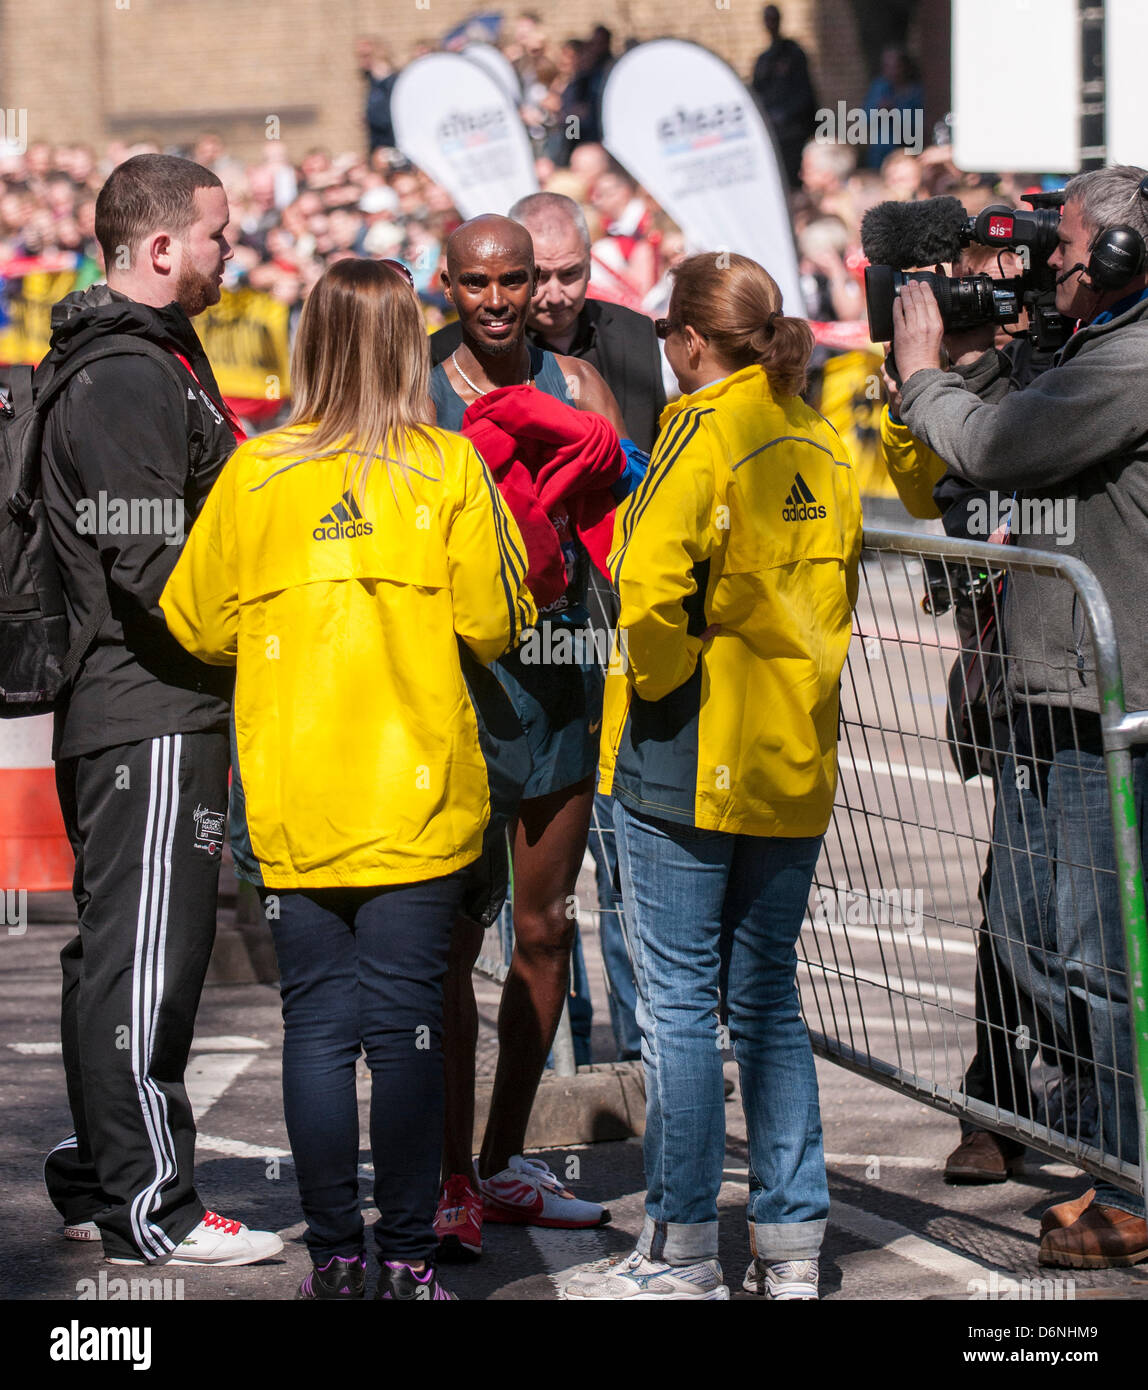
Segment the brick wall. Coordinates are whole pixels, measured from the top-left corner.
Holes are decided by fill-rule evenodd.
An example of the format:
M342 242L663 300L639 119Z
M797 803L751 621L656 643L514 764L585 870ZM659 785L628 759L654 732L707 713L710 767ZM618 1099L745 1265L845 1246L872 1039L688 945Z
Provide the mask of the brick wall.
M235 152L255 156L270 116L278 116L281 136L293 154L317 143L344 150L363 145L363 87L352 52L358 35L382 36L402 60L419 40L433 41L476 9L475 0L34 0L0 0L0 107L27 108L29 139L84 141L102 147L110 139L155 139L162 145L186 142L204 128L218 129ZM746 78L764 41L760 4L746 0L590 0L572 7L568 0L522 0L504 8L510 18L524 8L539 12L553 37L583 36L599 20L614 29L616 50L626 37L648 38L671 35L695 40L718 52ZM849 0L785 0L783 30L806 46L822 102L859 101L868 83Z

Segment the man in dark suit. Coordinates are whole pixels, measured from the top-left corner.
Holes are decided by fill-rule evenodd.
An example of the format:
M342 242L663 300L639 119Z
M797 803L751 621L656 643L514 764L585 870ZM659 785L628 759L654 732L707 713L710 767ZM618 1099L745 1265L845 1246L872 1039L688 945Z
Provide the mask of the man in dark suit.
M659 351L651 319L618 305L586 298L590 275L590 238L584 217L576 201L558 194L538 193L519 200L510 210L510 217L528 228L533 241L538 278L528 320L528 339L542 348L588 361L604 378L620 405L630 438L643 450L651 450L657 434L658 420L666 402ZM459 324L451 324L431 336L432 361L436 365L448 358L463 340Z

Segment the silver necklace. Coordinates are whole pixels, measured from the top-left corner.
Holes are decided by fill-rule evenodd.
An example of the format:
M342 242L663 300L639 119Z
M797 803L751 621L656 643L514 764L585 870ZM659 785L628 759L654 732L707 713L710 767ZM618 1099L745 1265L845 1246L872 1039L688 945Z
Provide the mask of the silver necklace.
M489 392L481 389L468 377L461 367L457 360L457 349L452 355L450 359L459 375L467 386L478 396L483 396Z
M489 393L489 389L484 391L477 386L466 374L461 367L457 360L457 349L451 356L450 360L465 384L480 397ZM525 384L530 384L533 380L533 376L530 376Z

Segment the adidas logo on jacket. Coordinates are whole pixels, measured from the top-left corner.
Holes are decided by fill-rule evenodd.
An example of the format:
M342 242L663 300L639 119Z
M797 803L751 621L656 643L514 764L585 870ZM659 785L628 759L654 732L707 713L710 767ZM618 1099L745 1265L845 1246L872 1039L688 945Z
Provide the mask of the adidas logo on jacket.
M331 510L322 517L312 533L314 538L320 541L373 535L373 524L364 518L352 490L347 490Z

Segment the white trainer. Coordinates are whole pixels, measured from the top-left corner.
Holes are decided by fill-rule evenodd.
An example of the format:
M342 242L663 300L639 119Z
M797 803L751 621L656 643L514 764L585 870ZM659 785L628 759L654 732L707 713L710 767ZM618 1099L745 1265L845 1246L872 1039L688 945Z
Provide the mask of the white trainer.
M184 1239L167 1259L154 1263L179 1266L236 1266L256 1263L283 1251L283 1241L274 1232L252 1231L238 1221L224 1218L208 1210L202 1221ZM110 1257L107 1264L141 1264L145 1262L137 1258Z
M598 1227L610 1222L610 1212L599 1204L578 1199L542 1161L515 1156L510 1159L508 1169L478 1183L484 1199L484 1220L494 1223L526 1224L559 1229L581 1229Z
M63 1228L62 1233L64 1238L72 1241L85 1242L97 1241L101 1239L99 1228L93 1220L87 1222L67 1224Z
M731 1294L723 1281L721 1266L716 1258L685 1265L673 1265L648 1260L636 1250L628 1256L615 1262L598 1261L586 1266L563 1285L562 1296L565 1300L596 1299L641 1301L728 1300Z
M769 1263L756 1259L749 1264L742 1287L748 1292L772 1300L794 1299L803 1300L818 1300L819 1264L818 1259Z

